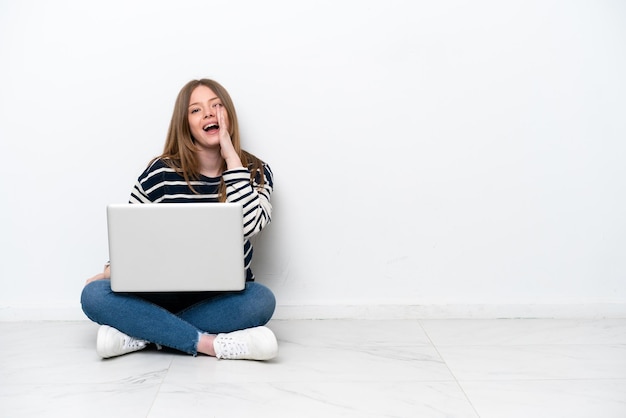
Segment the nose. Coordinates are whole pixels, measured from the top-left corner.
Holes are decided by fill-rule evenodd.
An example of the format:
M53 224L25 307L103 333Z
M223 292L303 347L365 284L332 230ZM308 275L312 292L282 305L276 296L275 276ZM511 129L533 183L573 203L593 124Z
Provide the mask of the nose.
M204 116L205 120L207 118L213 117L214 115L212 111L212 108L209 107L205 112Z

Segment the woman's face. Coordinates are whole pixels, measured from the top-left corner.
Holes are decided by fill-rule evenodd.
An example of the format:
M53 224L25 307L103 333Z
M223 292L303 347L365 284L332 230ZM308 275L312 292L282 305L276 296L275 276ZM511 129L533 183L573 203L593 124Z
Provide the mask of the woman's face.
M228 115L220 100L214 92L208 87L201 85L193 89L190 99L188 110L188 120L192 136L198 145L209 148L214 148L219 146L219 136L220 130L224 130L228 133L229 127ZM217 111L221 110L224 115L225 126L218 125Z

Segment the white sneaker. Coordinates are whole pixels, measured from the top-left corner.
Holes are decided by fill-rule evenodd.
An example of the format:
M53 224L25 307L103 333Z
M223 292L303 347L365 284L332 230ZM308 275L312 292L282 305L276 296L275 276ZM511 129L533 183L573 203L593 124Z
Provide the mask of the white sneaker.
M108 358L125 354L144 349L148 345L148 341L136 339L129 336L112 327L103 324L99 329L97 337L97 353L103 358Z
M223 334L218 334L214 341L214 347L217 359L236 359L259 360L268 360L275 357L278 352L278 347L276 338L272 331L266 327L261 326Z

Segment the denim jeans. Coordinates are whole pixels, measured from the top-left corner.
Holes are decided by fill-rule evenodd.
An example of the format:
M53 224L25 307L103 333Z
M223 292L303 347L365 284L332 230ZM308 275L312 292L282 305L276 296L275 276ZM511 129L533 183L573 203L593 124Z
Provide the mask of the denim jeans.
M87 317L98 324L111 326L130 336L191 354L196 355L200 333L218 334L264 325L270 320L275 308L275 297L269 288L255 282L247 282L244 290L233 292L192 292L170 293L130 293L112 292L109 280L96 280L86 285L82 291L81 300L82 308Z

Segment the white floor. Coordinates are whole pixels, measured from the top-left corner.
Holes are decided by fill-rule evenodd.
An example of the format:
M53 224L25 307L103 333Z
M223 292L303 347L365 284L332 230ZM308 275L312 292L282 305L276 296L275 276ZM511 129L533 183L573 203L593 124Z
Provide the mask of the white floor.
M316 321L274 321L269 324L279 339L280 355L271 362L228 361L150 350L108 360L99 360L94 349L97 326L89 322L34 322L0 323L0 417L192 417L427 417L534 418L578 417L593 418L626 417L626 320L457 320L367 321L332 320Z

